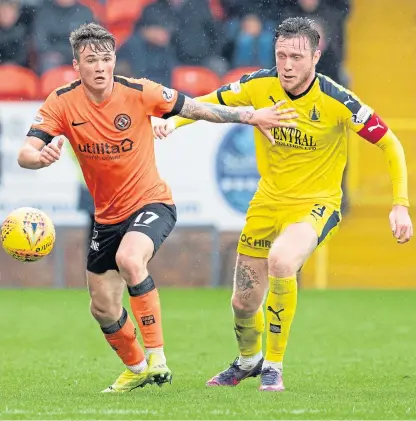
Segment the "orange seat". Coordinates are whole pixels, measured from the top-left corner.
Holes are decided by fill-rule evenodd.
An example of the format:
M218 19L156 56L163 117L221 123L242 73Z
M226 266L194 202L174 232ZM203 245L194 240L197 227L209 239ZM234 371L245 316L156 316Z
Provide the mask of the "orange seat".
M116 39L116 47L118 48L127 41L133 32L136 23L140 18L145 7L156 0L108 0L105 7L102 22L106 29L112 33Z
M177 90L193 97L204 95L213 91L214 91L220 87L221 83L220 79L216 73L207 68L199 66L179 66L174 69L172 75L172 87Z
M243 75L252 73L253 72L259 70L257 67L240 67L231 70L223 76L222 81L223 85L238 81Z
M144 7L151 2L143 0L108 0L106 5L105 12L105 19L104 23L108 26L115 23L124 22L122 21L132 23L138 20L142 12Z
M133 23L125 21L120 22L108 23L105 28L114 35L116 43L116 49L120 48L129 38L133 32Z
M32 70L18 65L10 64L3 65L0 65L0 100L30 100L37 99L38 88L39 80L37 75Z
M91 10L93 14L95 19L102 21L103 18L105 13L105 7L100 1L96 0L78 0L79 3L87 7Z
M225 13L220 0L209 0L209 5L211 12L212 16L217 20L223 20L225 17Z
M49 94L57 88L72 82L74 80L79 78L79 74L74 70L72 66L68 65L64 65L48 70L42 75L40 79L40 96L45 99Z

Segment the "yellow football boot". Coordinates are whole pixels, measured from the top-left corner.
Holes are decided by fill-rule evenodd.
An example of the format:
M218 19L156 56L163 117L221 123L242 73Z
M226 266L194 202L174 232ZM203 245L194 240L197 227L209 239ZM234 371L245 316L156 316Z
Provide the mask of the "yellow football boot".
M147 373L149 380L149 382L154 383L160 386L165 383L172 383L172 374L171 370L167 366L164 357L157 353L150 353L148 361L148 368Z
M149 378L149 373L147 369L137 374L134 373L127 368L116 380L111 386L102 391L102 393L120 393L129 392L136 388L143 387L147 384L150 383Z

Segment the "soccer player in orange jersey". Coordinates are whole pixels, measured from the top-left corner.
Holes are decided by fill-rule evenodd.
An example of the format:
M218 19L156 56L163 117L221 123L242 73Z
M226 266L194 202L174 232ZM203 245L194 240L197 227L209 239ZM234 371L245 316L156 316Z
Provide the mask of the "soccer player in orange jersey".
M53 91L42 106L29 131L24 146L19 150L18 162L22 168L37 169L47 167L59 159L64 140L52 141L56 136L63 135L69 140L79 162L87 185L94 199L95 209L95 225L87 262L87 278L93 316L97 320L106 339L127 368L105 392L125 392L150 383L162 384L171 380L171 370L167 367L164 353L160 302L155 284L147 269L147 264L175 226L176 211L169 186L159 177L155 161L151 116L167 118L176 115L196 120L201 119L217 123L236 122L254 125L266 129L274 127L295 127L293 120L296 116L291 109L278 109L281 104L254 111L244 108L229 108L225 106L199 103L177 92L146 79L130 79L113 75L116 57L114 36L97 24L89 23L71 32L70 41L74 55L73 64L81 79ZM135 325L122 305L122 297L126 282L130 298L131 309L141 332L145 350L137 342Z

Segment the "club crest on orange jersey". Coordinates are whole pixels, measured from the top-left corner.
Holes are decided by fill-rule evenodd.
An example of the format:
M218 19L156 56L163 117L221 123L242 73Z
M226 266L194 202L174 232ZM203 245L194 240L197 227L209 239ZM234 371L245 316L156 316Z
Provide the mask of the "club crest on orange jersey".
M117 115L114 121L114 124L117 129L121 131L127 130L131 125L131 118L126 114L121 114Z

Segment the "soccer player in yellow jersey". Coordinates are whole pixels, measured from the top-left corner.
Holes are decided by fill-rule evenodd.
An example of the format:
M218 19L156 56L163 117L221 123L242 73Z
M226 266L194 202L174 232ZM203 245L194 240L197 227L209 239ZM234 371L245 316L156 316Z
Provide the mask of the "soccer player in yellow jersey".
M208 381L207 386L234 386L247 377L261 376L260 391L284 391L282 375L283 367L282 363L297 302L296 274L314 250L328 240L336 231L341 220L340 209L342 193L341 181L347 158L347 130L352 130L382 150L386 157L393 187L393 206L389 217L392 231L399 243L406 243L414 233L408 212L407 175L405 156L400 142L379 116L352 93L325 76L314 72L321 53L318 49L319 35L310 19L296 17L285 20L277 29L275 50L277 67L270 70L260 70L199 99L200 101L224 104L228 106L251 106L256 109L283 100L299 114L296 128L275 128L270 131L275 141L271 142L257 129L255 135L256 154L261 178L246 215L246 224L239 239L232 305L240 355L231 366ZM166 123L154 127L156 137L164 137L176 128L194 121L175 117ZM266 326L266 354L262 356L262 336ZM262 302L268 288L265 324Z

